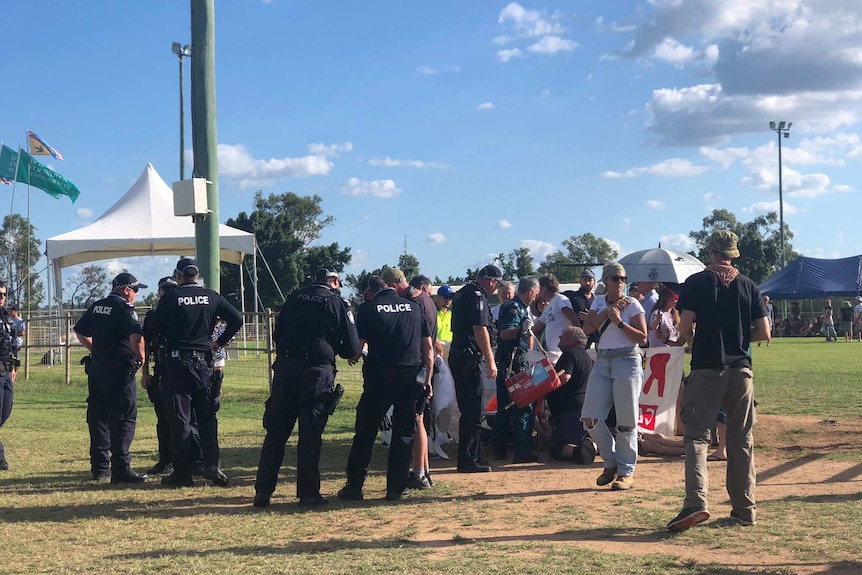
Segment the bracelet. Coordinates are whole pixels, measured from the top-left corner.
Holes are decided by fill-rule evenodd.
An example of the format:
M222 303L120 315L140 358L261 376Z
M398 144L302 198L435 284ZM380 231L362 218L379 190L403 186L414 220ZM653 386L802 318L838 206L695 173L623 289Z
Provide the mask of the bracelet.
M623 329L625 322L621 320L617 325L617 326L619 329Z

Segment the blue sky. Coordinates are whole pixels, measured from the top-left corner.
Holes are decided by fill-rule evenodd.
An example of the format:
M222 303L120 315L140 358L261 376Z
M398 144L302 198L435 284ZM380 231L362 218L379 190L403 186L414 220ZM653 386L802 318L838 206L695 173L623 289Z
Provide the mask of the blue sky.
M744 221L778 207L777 144L769 120L794 121L791 138L783 141L785 220L794 232L793 248L810 257L842 257L862 253L856 204L862 169L862 3L852 0L462 1L237 0L216 2L216 60L221 222L251 208L254 192L320 194L324 211L337 219L320 240L351 246L355 259L348 272L394 263L406 244L427 275L457 275L523 245L540 261L569 236L590 232L609 241L622 254L658 246L691 250L689 235L714 208L727 208ZM0 115L0 140L13 147L24 143L24 130L31 129L62 153L66 160L45 162L77 184L82 193L76 204L33 192L30 215L42 240L90 223L122 196L150 161L168 184L178 178L178 64L170 43L190 43L190 3L173 0L139 2L32 0L4 7L5 89ZM174 259L107 261L114 270L126 267L152 282L169 271ZM27 213L20 186L12 211Z

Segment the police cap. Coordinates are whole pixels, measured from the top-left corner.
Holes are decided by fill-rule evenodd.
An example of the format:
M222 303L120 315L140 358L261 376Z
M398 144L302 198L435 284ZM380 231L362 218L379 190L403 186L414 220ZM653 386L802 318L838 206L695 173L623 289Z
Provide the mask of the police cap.
M165 276L159 280L158 285L158 289L166 291L176 287L178 285L174 278L170 276Z
M141 284L131 273L124 272L117 275L112 281L112 288L123 288L127 287L139 289L149 287L145 284Z
M479 272L479 277L490 280L502 281L502 272L498 266L490 264L483 267Z
M314 282L319 283L325 283L328 279L333 278L339 278L338 272L331 270L327 268L321 268L316 271L314 277Z

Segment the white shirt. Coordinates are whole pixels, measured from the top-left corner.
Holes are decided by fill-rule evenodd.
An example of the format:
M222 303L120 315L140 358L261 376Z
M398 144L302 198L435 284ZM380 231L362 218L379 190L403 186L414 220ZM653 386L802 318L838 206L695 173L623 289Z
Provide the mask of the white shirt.
M656 290L654 289L644 295L644 299L640 302L645 314L645 318L651 317L652 312L655 306L658 302L659 296Z
M597 349L616 349L634 346L636 344L616 325L609 325L600 338ZM632 319L638 315L644 315L644 310L640 303L634 298L623 296L628 300L629 304L621 310L620 314L623 322L630 324ZM595 297L590 309L599 314L607 308L606 295L600 295Z
M564 329L572 324L564 314L562 310L565 308L572 309L572 305L568 297L558 293L552 298L539 319L545 326L545 339L547 350L557 352L559 351L559 339Z

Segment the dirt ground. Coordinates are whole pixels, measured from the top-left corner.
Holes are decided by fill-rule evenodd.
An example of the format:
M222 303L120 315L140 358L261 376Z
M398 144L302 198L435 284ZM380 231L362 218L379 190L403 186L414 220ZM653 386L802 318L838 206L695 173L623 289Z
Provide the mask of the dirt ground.
M494 465L495 472L488 474L457 474L451 462L433 461L434 478L453 484L457 493L475 493L477 499L525 502L533 518L559 516L561 506L572 505L583 515L582 524L607 525L606 511L635 497L640 505L652 506L662 522L670 520L681 506L681 499L676 500L678 505L669 510L668 490L681 490L684 486L683 457L644 456L640 459L636 472L636 486L631 492L614 492L594 486L601 464L587 468L553 462L528 465ZM851 499L862 502L861 420L837 422L810 417L760 416L755 433L756 447L755 455L758 474L756 497L760 504L757 526L749 532L756 541L758 530L770 522L769 503L790 496L817 496L826 501ZM731 549L699 544L652 529L634 535L615 529L616 536L608 537L608 529L582 530L562 530L557 523L544 525L540 520L525 528L521 522L509 522L503 510L498 521L483 521L472 524L456 515L450 524L419 525L411 539L420 545L443 550L451 545L453 537L466 542L540 540L609 552L635 555L663 553L695 561L748 569L769 569L802 575L827 572L831 575L859 573L860 563L845 566L817 560L803 561L787 552L751 553L746 551L743 556ZM728 517L730 510L724 484L725 462L710 462L710 510L714 519Z

